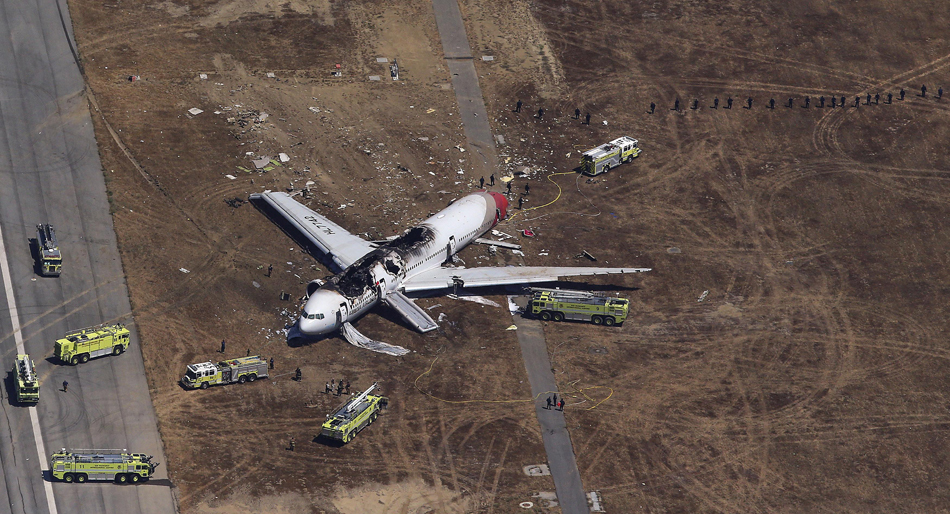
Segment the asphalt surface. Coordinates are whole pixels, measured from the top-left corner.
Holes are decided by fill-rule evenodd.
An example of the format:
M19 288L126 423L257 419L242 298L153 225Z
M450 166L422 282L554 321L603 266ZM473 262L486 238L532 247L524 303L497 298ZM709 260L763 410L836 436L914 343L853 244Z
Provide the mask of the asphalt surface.
M173 513L177 511L164 466L159 467L153 480L141 486L120 486L109 483L66 484L57 482L50 485L43 472L48 466L48 454L59 449L115 448L150 454L164 465L164 455L145 378L138 338L134 331L129 351L117 357L103 357L73 368L51 360L53 341L68 331L105 322L131 322L128 296L111 220L102 171L82 81L71 43L71 23L64 1L1 0L0 9L0 93L0 230L5 251L0 298L0 368L4 377L0 417L0 510L15 513ZM34 358L41 381L40 403L34 408L15 405L10 399L13 358L17 353L14 314L17 318L25 350ZM54 225L64 257L64 272L60 278L42 278L35 274L30 240L35 238L35 224L48 221ZM42 440L46 455L39 458L37 440ZM31 417L37 419L41 437L37 439ZM68 393L61 391L63 381L69 381Z
M479 173L486 178L498 170L496 149L471 52L458 4L456 0L433 0L434 11L448 68L452 76L452 84L456 95L465 134L474 160L476 177Z
M563 412L554 408L547 409L546 399L558 391L551 365L541 323L535 320L523 318L515 320L518 327L517 334L533 395L537 398L535 403L537 416L542 430L542 436L561 511L565 514L588 514L590 510L583 488L570 437Z
M564 514L585 514L590 512L582 486L571 442L562 411L544 409L546 394L557 390L540 322L525 319L518 321L518 337L533 393L537 398L536 410L552 476L554 480L559 503ZM434 13L448 67L452 75L452 81L470 149L477 155L476 166L486 176L497 171L497 154L463 21L457 0L433 0Z

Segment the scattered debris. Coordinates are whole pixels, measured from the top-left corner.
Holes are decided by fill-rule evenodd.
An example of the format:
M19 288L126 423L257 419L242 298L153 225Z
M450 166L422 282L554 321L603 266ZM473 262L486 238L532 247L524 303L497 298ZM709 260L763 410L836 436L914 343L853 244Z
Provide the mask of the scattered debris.
M387 63L389 62L388 58L384 57L377 57L376 60L377 63Z
M434 305L427 308L427 310L431 310L441 306L443 305L440 303L435 305Z
M436 111L434 108L431 108L426 111L427 115L428 114L432 113Z
M589 500L590 512L600 513L601 512L606 512L602 506L601 502L601 498L598 492L592 491L587 494Z
M501 305L493 301L482 296L472 295L466 295L462 296L451 294L446 297L458 300L462 300L477 303L488 306L495 307L501 307Z
M519 503L519 506L524 509L532 509L534 506L533 502L527 501Z
M264 113L262 113L258 116L257 121L258 123L262 123L266 121L268 119L269 115L270 114Z
M700 296L697 301L699 302L703 302L707 297L709 292L709 290L705 290Z
M261 286L261 284L256 281L252 281L252 285L256 288L260 288Z
M517 326L513 324L506 328L507 331L512 331L517 330Z
M311 112L315 113L319 113L321 111L317 108L312 106L308 108Z
M576 258L579 258L584 257L594 262L598 261L597 260L594 256L585 250L583 250L582 253L577 255Z
M444 312L439 314L437 321L440 323L447 319L447 315Z
M187 111L191 114L191 115L196 116L204 112L202 109L196 108L192 108Z
M531 476L547 476L551 474L549 466L546 464L539 464L533 465L524 466L523 470L526 475Z
M369 78L370 81L379 81L381 80L381 76L377 75L370 75Z
M183 273L190 273L190 271L184 268L180 268L179 271Z
M199 79L202 80L206 80L208 79L208 75L204 73L200 73L199 75Z
M279 152L278 157L281 163L285 163L290 161L290 157L285 153L280 153Z
M524 237L533 237L536 235L535 234L532 230L528 229L521 230Z
M495 136L496 141L499 146L505 145L505 140L504 136L499 134Z
M238 208L243 205L246 201L245 199L238 197L236 197L232 199L226 199L223 201L233 208Z
M485 55L481 57L482 60L487 62L494 61L494 56L491 56Z
M229 174L224 175L229 179L232 180L236 180L237 177L234 176Z
M271 158L268 156L264 156L258 159L252 160L252 162L257 169L260 170L265 168L271 162Z
M271 72L267 72L266 75L267 78L276 78L275 73Z
M141 77L137 75L132 75L128 77L128 81L131 82L135 82L141 80Z
M681 253L681 249L677 247L671 247L666 251L670 254L679 254Z

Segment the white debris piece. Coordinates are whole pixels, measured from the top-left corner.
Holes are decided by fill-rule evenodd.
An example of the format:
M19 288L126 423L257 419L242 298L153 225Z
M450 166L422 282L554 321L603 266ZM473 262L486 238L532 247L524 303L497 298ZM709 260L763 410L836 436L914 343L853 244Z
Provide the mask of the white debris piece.
M183 273L190 273L189 269L181 268L178 270Z
M448 295L448 297L455 298L453 299L468 301L488 306L495 307L501 307L501 305L493 301L482 296L472 295L471 296L467 295L460 296L456 295Z
M262 169L267 166L270 162L270 157L266 156L251 161L257 169Z
M228 174L224 175L229 179L231 180L235 180L236 178L235 176Z
M196 116L204 112L202 109L196 108L192 108L187 111L191 114L191 115Z
M381 76L377 75L370 75L369 78L370 81L379 81L381 80Z
M490 62L490 61L494 61L494 56L485 55L481 57L483 61Z
M267 72L266 75L267 78L275 78L275 73L271 72Z
M269 115L270 114L265 113L261 113L258 118L258 122L262 123L266 121L268 119Z
M709 292L708 290L705 290L700 296L697 301L699 302L703 302L707 297Z
M307 108L312 112L314 113L318 113L321 111L316 107L311 106L311 107Z
M387 63L389 62L388 58L384 57L377 57L376 60L376 62L381 63Z
M278 156L280 162L285 163L290 161L290 157L285 153L279 153Z
M199 79L202 80L206 80L208 79L208 75L204 73L200 73L199 75Z
M437 321L441 323L442 322L446 319L447 319L447 315L444 313L440 313Z

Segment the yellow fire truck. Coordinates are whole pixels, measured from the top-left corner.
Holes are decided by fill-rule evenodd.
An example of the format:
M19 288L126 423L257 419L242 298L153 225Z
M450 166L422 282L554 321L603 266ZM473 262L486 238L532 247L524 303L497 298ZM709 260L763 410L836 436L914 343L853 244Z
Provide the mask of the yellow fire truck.
M534 288L534 294L529 305L531 313L546 321L580 320L610 326L623 323L629 313L629 301L625 299L598 295L584 291L561 290Z
M54 356L63 362L71 364L86 363L89 359L105 355L119 355L127 349L130 343L130 331L120 324L91 327L69 333L63 338L56 341L54 345Z
M127 453L127 450L79 450L67 451L64 447L60 452L54 453L50 458L50 470L54 478L69 483L75 482L83 483L89 480L113 480L119 484L136 483L149 480L159 463L151 463L152 456L140 453Z
M16 357L13 370L14 378L14 384L17 402L22 404L37 403L39 399L39 382L33 362L27 354L21 354Z
M327 420L322 427L321 436L327 438L348 443L363 429L377 419L380 411L388 405L388 398L369 394L379 385L375 383L365 391L346 402L332 414L327 416Z
M61 274L62 262L62 256L58 246L53 227L49 224L37 224L37 242L38 256L40 260L40 273L44 276L58 276Z
M605 172L625 162L628 162L639 156L641 150L638 145L638 140L624 136L605 144L599 146L582 154L581 165L584 174L594 176Z
M182 385L190 390L198 388L205 389L212 385L252 382L259 378L267 378L267 361L257 356L248 356L222 361L216 364L208 362L187 365L186 373L181 380Z

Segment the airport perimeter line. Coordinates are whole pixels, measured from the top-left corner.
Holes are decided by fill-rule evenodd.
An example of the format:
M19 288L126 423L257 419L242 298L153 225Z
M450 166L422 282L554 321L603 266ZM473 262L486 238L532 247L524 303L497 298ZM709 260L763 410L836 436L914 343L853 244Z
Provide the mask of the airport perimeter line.
M19 354L26 354L23 342L21 328L19 322L9 266L3 238L2 227L0 227L0 278L3 282L16 347ZM39 463L45 463L47 458L46 452L41 433L36 406L28 406ZM50 514L58 514L53 493L51 482L44 476L43 481L46 500Z

